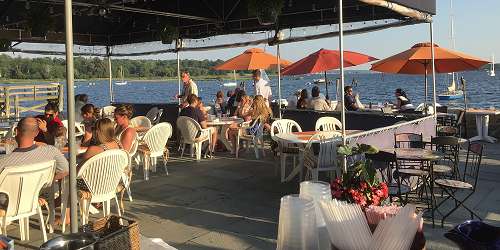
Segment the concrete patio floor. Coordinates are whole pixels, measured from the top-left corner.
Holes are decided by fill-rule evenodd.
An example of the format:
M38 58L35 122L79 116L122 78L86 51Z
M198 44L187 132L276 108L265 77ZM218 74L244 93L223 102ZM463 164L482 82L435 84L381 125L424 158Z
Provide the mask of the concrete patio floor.
M276 249L276 243L280 197L289 194L298 193L298 180L281 184L275 168L278 161L269 154L264 160L254 160L253 153L249 152L236 160L226 153L217 153L215 159L207 159L197 162L189 157L180 158L174 152L168 163L168 167L170 175L166 176L160 163L157 173L152 174L150 181L142 181L142 170L136 171L132 186L133 202L125 201L125 216L139 221L141 233L147 237L158 238L179 249ZM467 204L481 215L484 220L491 225L500 226L500 144L486 144L478 188ZM425 234L427 241L426 249L457 249L454 244L442 235L453 226L469 218L467 211L460 209L447 220L444 228L440 228L440 219L438 215L435 229L430 223L430 219L425 220ZM32 220L31 242L19 242L19 231L16 224L9 227L9 235L16 240L16 249L37 248L42 242L37 220ZM50 239L56 235L49 235Z

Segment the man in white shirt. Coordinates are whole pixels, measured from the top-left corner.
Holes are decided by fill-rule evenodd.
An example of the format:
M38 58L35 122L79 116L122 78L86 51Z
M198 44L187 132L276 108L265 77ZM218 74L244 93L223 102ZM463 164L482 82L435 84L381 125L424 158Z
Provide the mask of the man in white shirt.
M253 77L255 88L255 95L261 95L263 96L265 100L267 105L269 106L269 102L272 100L272 93L271 88L266 80L262 79L261 76L261 71L257 69L253 71Z
M330 111L332 110L329 104L324 99L320 97L320 91L318 87L316 86L314 86L311 91L312 98L309 104L309 108L318 111Z
M183 90L181 94L180 95L176 95L176 99L177 98L181 99L181 105L187 106L187 97L191 94L198 96L198 89L196 84L190 77L190 76L189 72L186 71L182 72L181 77L183 84Z

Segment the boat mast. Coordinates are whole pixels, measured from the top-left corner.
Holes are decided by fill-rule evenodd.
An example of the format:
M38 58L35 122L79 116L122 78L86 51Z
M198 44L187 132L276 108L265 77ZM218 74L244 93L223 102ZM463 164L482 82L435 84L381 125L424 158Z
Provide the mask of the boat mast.
M452 50L455 50L455 40L454 23L454 17L453 4L453 0L450 0L450 34L451 46ZM452 80L451 84L454 92L456 90L455 81L455 72L452 72Z

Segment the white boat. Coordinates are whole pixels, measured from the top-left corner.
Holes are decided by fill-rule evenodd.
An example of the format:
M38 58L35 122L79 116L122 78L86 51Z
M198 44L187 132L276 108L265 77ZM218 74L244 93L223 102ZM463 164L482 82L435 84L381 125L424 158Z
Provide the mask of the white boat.
M492 61L490 65L490 67L489 76L494 77L496 76L495 71L495 64L494 55L492 55Z
M325 83L325 79L323 78L319 79L314 79L313 83L316 84L324 84Z
M237 83L235 82L228 82L221 84L226 87L236 87L237 85Z
M123 68L121 65L119 71L120 79L122 80L115 82L115 85L126 85L128 82L124 80L124 77Z

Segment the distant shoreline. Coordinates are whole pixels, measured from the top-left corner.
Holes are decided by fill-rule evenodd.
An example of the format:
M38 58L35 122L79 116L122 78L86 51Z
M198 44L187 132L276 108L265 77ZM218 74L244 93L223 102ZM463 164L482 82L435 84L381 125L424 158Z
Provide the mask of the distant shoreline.
M63 82L67 79L0 79L0 83L15 84L17 83L22 84L31 84L35 82L42 83ZM142 78L132 77L130 78L125 78L124 81L135 82L148 82L169 81L177 81L178 79L177 77L157 78ZM195 81L198 80L204 81L209 80L213 80L234 81L233 77L226 76L210 75L203 76L194 76L192 77ZM91 78L89 79L75 79L74 81L75 83L80 82L105 81L109 78ZM237 77L237 81L243 80L247 80L251 79L250 75L246 75ZM113 78L113 82L121 79Z

